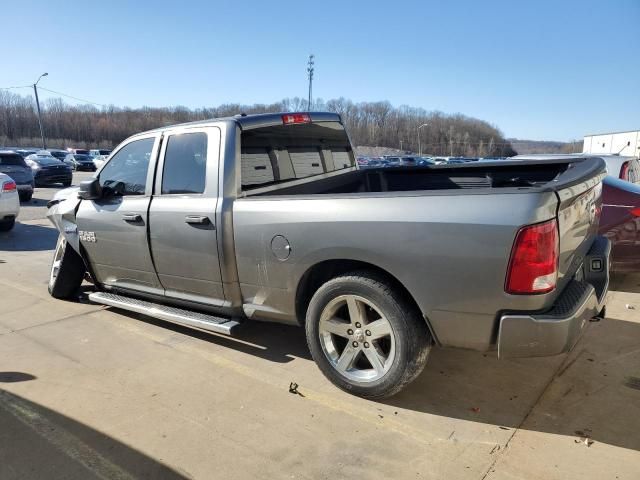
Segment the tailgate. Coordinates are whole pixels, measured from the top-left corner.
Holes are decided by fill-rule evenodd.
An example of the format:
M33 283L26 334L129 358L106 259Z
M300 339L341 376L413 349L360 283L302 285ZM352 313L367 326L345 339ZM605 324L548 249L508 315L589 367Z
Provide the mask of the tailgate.
M559 201L557 214L559 230L560 249L558 286L560 291L564 288L568 281L576 275L581 279L584 258L592 245L597 233L602 201L602 180L606 173L606 166L603 160L596 158L590 158L571 164L569 168L556 179L555 191Z

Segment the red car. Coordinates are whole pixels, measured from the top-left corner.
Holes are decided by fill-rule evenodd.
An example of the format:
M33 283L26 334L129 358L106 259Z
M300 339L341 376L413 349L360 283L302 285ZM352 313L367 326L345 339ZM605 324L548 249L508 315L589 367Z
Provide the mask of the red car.
M640 272L640 185L619 179L609 175L603 181L603 202L600 222L599 233L609 238L612 243L611 260L611 270L619 272Z

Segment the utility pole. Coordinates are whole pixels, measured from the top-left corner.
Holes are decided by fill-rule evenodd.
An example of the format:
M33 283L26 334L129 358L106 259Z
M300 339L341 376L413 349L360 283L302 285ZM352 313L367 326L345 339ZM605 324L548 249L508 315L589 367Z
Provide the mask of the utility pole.
M37 107L38 119L41 136L43 149L46 149L46 145L45 140L43 128L41 116L41 112L38 95L37 89L37 85L41 78L48 75L48 73L44 72L33 85L35 96L36 103Z
M420 133L420 129L429 125L429 123L425 123L417 127L418 138L419 148L419 156L422 156L422 150Z
M308 63L307 70L309 83L308 90L308 111L311 111L312 99L312 86L314 71L314 55L310 54L308 58Z

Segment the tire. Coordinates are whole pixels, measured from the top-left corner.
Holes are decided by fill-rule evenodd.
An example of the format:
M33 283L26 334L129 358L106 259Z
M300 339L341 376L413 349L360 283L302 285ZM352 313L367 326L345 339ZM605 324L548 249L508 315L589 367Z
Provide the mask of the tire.
M12 220L4 221L0 222L0 231L4 232L9 231L13 229L15 224L15 219L10 219Z
M62 185L65 187L70 187L72 185L72 181L71 180L69 181L62 182Z
M308 345L312 356L322 372L333 384L345 391L365 398L378 399L394 395L415 379L425 366L432 341L425 321L415 306L384 277L373 272L359 271L338 276L322 285L312 297L307 311L305 328Z
M55 298L62 299L71 299L76 295L83 280L86 269L83 261L79 254L70 247L64 237L60 234L51 266L48 288L49 293Z
M27 202L31 200L33 195L33 194L31 191L30 193L19 195L19 198L21 202Z

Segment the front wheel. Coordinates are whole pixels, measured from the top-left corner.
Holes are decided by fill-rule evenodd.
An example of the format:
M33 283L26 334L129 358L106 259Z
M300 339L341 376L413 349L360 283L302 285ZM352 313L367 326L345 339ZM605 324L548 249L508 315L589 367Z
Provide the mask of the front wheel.
M431 339L425 322L413 304L384 278L373 272L357 272L339 276L322 285L311 299L306 318L306 337L312 356L325 376L338 387L348 392L367 398L383 398L396 394L417 377L425 366L430 349Z
M70 247L64 237L60 235L56 248L50 271L50 277L48 285L48 291L54 298L63 299L70 299L76 294L82 282L86 269L83 261L79 254Z

